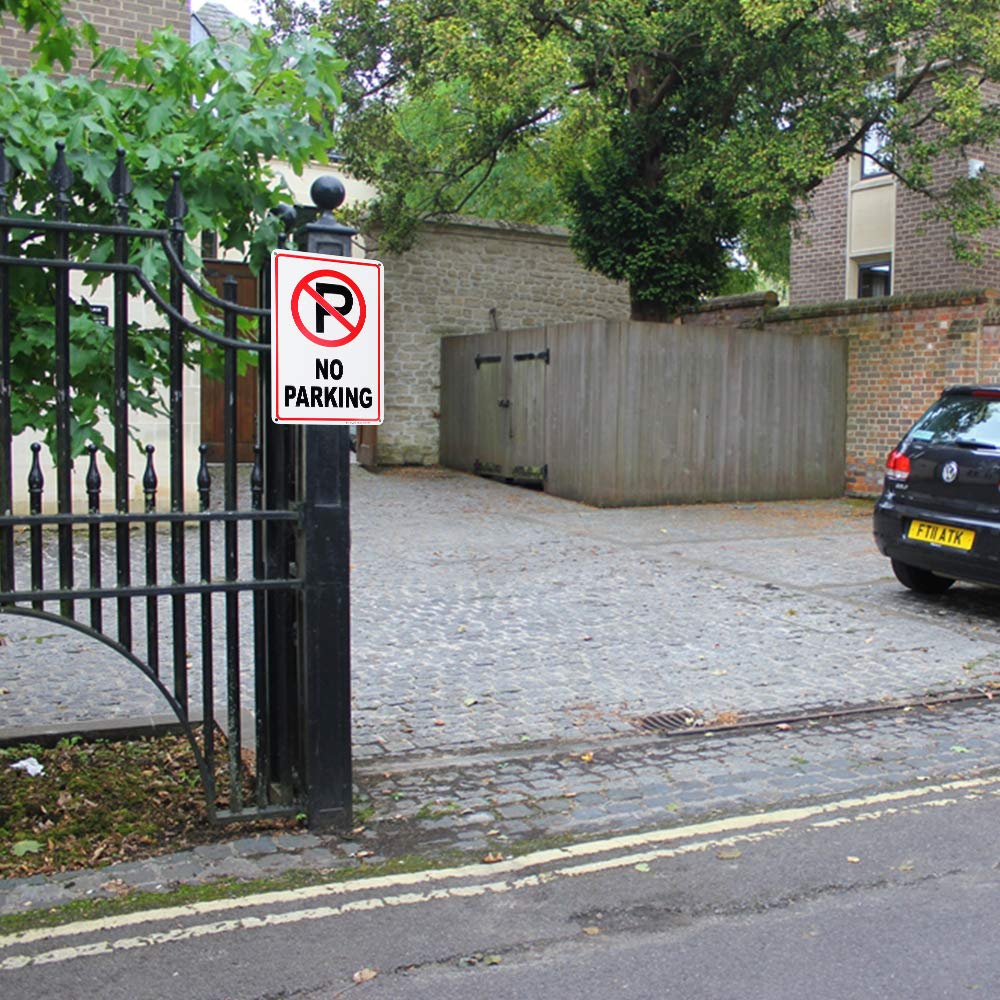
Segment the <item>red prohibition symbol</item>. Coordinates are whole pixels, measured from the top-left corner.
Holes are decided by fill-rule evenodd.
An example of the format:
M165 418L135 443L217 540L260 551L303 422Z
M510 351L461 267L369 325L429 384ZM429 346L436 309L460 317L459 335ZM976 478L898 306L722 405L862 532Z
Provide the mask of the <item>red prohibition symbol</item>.
M339 348L351 343L362 331L366 316L366 305L363 294L356 283L344 273L333 270L318 270L309 273L298 282L291 296L291 314L298 329L308 340L319 346L330 348ZM315 307L313 329L303 320L303 311ZM357 319L353 322L347 319L356 304L358 311ZM335 304L338 297L343 300L341 305Z

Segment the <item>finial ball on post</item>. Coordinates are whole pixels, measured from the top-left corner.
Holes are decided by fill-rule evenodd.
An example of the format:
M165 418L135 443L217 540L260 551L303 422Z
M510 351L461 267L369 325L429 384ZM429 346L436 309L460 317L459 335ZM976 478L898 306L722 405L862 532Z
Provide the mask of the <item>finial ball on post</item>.
M332 211L340 206L344 201L346 194L344 186L340 179L332 175L324 175L317 178L310 187L310 196L317 207L325 211Z

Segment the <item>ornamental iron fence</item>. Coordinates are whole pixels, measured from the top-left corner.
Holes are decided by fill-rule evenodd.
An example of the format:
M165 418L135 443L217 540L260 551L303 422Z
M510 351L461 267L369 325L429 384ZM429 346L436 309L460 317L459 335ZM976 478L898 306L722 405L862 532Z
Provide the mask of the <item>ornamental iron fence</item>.
M210 816L217 821L306 813L310 826L345 826L351 823L348 430L334 427L286 428L271 424L267 357L270 350L269 291L263 269L259 307L236 305L236 280L226 281L222 298L206 290L184 264L186 207L178 174L166 204L168 227L154 230L129 225L131 181L121 149L109 183L115 209L112 224L71 221L73 175L61 143L49 179L55 203L54 218L18 214L9 190L14 173L0 139L0 614L30 616L82 632L132 664L170 706L195 753ZM96 311L107 326L113 383L110 442L100 448L92 440L78 453L79 427L73 411L80 352L72 331L73 275L100 275L110 288L111 304ZM208 344L220 356L225 399L221 490L202 448L196 476L197 509L185 509L184 371L190 343ZM139 293L164 319L167 343L162 392L170 432L166 459L146 442L136 460L135 428L130 428L130 360L150 345L129 314ZM49 378L53 392L51 444L55 468L55 501L46 511L40 442L32 441L27 513L14 512L12 404L22 379ZM25 373L17 362L20 333L17 304L30 286L36 302L41 280L51 309L51 374ZM349 234L331 215L344 195L338 181L326 177L312 189L319 216L298 233L299 246L313 252L350 254ZM239 370L260 359L257 442L248 478L237 462L236 399ZM162 294L144 267L152 247L169 265L169 286ZM185 315L185 300L199 299L221 317L220 326ZM86 462L85 499L74 503L72 468L78 458ZM144 502L132 510L131 477L140 474ZM169 509L159 508L160 473L169 475ZM112 252L93 253L94 237L104 237ZM250 698L240 684L249 675Z

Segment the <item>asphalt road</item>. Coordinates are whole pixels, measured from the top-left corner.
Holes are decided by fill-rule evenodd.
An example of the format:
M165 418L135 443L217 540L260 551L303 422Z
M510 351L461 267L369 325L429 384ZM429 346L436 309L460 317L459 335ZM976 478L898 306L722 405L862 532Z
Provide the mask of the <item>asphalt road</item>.
M1000 909L997 831L1000 814L1000 776L937 784L738 816L458 869L348 883L148 914L0 939L0 994L7 1000L49 997L216 1000L409 998L631 998L841 1000L896 997L929 1000L1000 996L1000 955L995 948Z

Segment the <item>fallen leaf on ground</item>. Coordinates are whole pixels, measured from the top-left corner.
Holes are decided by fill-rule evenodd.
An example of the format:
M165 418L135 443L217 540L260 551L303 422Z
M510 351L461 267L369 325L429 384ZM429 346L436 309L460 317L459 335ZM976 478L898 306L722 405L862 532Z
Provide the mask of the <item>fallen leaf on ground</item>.
M648 863L640 862L635 865L635 870L642 872L646 872L650 871L650 867Z
M499 955L494 954L485 956L484 960L484 964L488 966L493 966L501 964L503 958Z
M116 896L124 896L129 894L132 890L131 886L122 880L118 879L112 879L100 886L100 888Z
M600 928L595 926L588 926L582 928L582 932L587 935L593 936L597 935L601 933Z
M12 849L13 854L18 857L22 857L29 853L33 854L38 853L42 850L42 846L40 842L28 839L19 841L15 843Z
M440 719L435 719L434 721L434 725L437 726L445 726L445 721Z
M903 872L909 872L914 870L915 866L914 862L910 861L906 861L898 866L898 871Z
M594 754L591 752L587 752L580 755L580 760L586 763L592 762L594 758Z
M354 982L360 984L372 980L378 976L378 970L370 968L364 968L354 973L352 977Z
M959 745L954 745L949 748L951 752L959 753L963 754L971 752L967 747Z
M855 864L860 863L860 858L856 856L848 856L846 860L850 863Z
M502 854L498 852L489 852L480 860L485 864L494 864L503 861L504 859Z
M721 860L735 860L742 857L742 851L736 848L723 848L717 852L716 857Z

